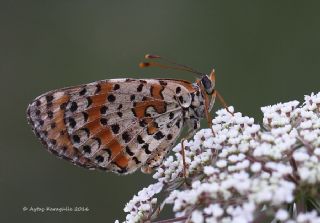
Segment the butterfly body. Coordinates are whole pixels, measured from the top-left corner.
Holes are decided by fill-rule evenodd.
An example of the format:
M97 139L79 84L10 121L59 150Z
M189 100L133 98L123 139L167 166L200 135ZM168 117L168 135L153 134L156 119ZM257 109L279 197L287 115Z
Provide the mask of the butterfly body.
M203 79L193 83L181 80L167 79L110 79L73 87L55 90L44 94L38 97L29 105L27 110L28 120L37 136L48 149L52 153L77 165L92 169L100 169L125 174L133 172L140 167L153 168L160 165L163 159L173 146L184 127L195 129L200 128L200 119L205 117L207 111L211 105L208 101L205 85ZM210 81L213 86L215 81L206 76L206 81Z

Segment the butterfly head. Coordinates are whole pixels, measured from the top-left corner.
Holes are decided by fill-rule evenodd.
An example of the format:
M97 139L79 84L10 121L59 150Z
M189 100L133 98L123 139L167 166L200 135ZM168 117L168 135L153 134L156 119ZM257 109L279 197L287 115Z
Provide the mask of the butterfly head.
M215 73L214 68L211 73L208 75L202 75L200 82L202 86L201 88L205 97L205 103L207 107L209 112L212 110L214 102L215 102L216 95L215 86ZM212 97L211 98L211 99L208 98Z
M144 57L147 59L161 59L166 62L170 64L169 65L163 64L156 62L143 62L138 65L142 68L149 67L161 67L161 68L177 70L189 72L201 76L200 80L198 79L197 78L197 82L205 98L206 107L207 107L210 112L212 108L215 101L216 94L215 85L215 72L213 68L212 72L208 75L204 74L201 72L199 72L190 67L180 64L177 63L162 57L155 55L148 54Z
M214 93L215 87L215 77L214 70L209 74L211 75L203 75L201 79L201 83L203 86L206 94L208 95L212 95Z

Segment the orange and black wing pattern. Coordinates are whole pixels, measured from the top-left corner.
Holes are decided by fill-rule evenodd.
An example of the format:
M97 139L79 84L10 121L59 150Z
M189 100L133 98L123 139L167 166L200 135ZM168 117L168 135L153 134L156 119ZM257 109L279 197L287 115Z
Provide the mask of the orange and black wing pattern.
M183 112L186 107L191 105L191 96L196 90L192 84L185 81L166 79L110 79L73 87L55 90L44 94L38 97L28 106L27 113L29 122L37 136L50 152L77 165L92 169L99 169L116 172L122 174L130 173L142 166L156 167L173 145L180 133L184 123Z

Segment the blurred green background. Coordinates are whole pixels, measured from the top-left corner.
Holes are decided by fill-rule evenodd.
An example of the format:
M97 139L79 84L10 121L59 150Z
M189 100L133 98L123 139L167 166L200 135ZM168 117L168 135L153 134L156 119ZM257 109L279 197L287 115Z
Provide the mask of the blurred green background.
M256 122L261 123L260 106L297 99L303 101L303 95L320 91L320 17L318 1L242 1L100 1L72 1L0 1L0 40L1 114L0 143L1 147L0 166L0 222L112 222L116 219L124 219L123 207L137 191L153 181L152 176L138 173L127 176L118 176L114 174L88 170L76 167L49 154L34 136L26 122L25 111L29 102L42 93L54 89L103 79L124 77L147 78L178 78L192 81L196 78L190 74L153 68L141 70L137 65L146 53L155 53L188 65L203 72L209 72L214 66L217 73L217 87L228 103L243 113L256 118ZM68 207L80 206L89 207L89 212L38 213L22 212L23 206L30 207Z

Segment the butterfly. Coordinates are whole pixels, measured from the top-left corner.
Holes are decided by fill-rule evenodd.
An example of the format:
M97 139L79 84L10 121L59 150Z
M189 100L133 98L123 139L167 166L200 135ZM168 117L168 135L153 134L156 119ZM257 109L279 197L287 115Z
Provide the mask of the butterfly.
M200 120L205 117L211 124L210 113L216 97L222 98L215 89L215 77L214 70L208 75L196 71L186 66L174 63L175 66L168 66L153 62L140 63L141 67L155 66L183 70L200 75L194 84L185 80L169 79L134 79L130 78L101 80L87 84L54 90L41 95L35 99L27 108L27 118L35 134L50 152L59 157L69 161L76 165L91 169L97 169L124 174L132 173L139 168L145 173L149 173L160 164L175 143L184 128L188 128L191 136L200 126ZM158 59L161 57L154 55L147 55L146 59Z

